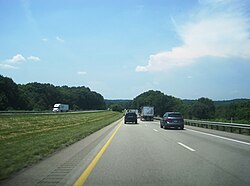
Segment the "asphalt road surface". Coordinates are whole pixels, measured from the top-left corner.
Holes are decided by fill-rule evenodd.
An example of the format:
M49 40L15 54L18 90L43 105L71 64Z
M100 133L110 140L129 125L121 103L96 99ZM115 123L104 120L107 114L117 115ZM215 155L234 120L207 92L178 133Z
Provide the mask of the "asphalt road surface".
M222 137L224 132L216 132L217 134L209 134L210 130L206 129L202 132L193 127L186 127L185 130L167 130L159 128L159 121L148 122L139 120L139 124L125 124L120 121L97 133L58 153L37 165L22 172L6 182L1 184L6 185L41 185L77 185L77 179L85 177L84 185L88 186L105 185L110 186L147 185L158 186L156 185L173 186L188 185L193 186L197 185L228 186L233 186L250 185L250 136L245 136L243 140L235 140L235 135L231 134L227 137ZM91 162L95 157L97 158L95 163ZM91 171L86 171L89 167Z
M250 185L250 144L246 144L210 136L190 130L165 130L159 128L159 121L155 122L140 122L139 125L131 124L123 125L120 129L112 142L88 178L85 185L174 185L178 186L183 185L188 185L192 186L197 185Z

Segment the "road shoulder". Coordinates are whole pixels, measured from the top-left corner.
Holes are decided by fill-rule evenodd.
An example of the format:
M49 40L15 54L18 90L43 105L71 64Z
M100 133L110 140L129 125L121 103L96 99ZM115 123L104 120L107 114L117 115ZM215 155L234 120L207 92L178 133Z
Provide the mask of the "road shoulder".
M250 143L250 136L240 134L232 133L216 130L209 129L205 128L197 127L185 125L185 128L188 129L194 130L202 132L211 134L216 135L227 138L231 138L232 139Z

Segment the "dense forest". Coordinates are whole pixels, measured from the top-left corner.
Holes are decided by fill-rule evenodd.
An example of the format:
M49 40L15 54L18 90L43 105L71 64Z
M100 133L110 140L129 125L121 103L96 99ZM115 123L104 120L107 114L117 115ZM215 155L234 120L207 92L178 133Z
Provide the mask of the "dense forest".
M0 76L0 110L32 110L39 111L48 110L52 110L54 103L65 103L70 105L70 110L80 110L101 109L105 109L106 107L104 99L102 95L93 91L83 86L81 87L56 86L49 84L33 83L29 83L24 85L16 84L11 78Z

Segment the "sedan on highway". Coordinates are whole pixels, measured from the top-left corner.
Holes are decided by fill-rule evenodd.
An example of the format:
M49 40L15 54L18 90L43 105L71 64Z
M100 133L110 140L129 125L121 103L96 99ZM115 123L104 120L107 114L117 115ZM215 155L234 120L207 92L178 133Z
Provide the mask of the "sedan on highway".
M160 121L160 127L165 129L166 128L177 128L175 129L179 128L183 130L184 128L184 120L182 114L179 112L166 112L163 116L163 117Z

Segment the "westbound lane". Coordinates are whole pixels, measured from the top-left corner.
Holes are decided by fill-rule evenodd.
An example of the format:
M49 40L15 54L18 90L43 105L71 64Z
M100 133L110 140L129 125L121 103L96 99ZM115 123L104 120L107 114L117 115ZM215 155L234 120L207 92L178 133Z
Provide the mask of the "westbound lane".
M142 122L140 120L138 125L134 124L123 124L119 130L111 143L87 179L85 185L250 185L250 180L249 176L250 168L250 146L248 145L209 136L189 130L165 130L159 128L159 121L149 122Z

